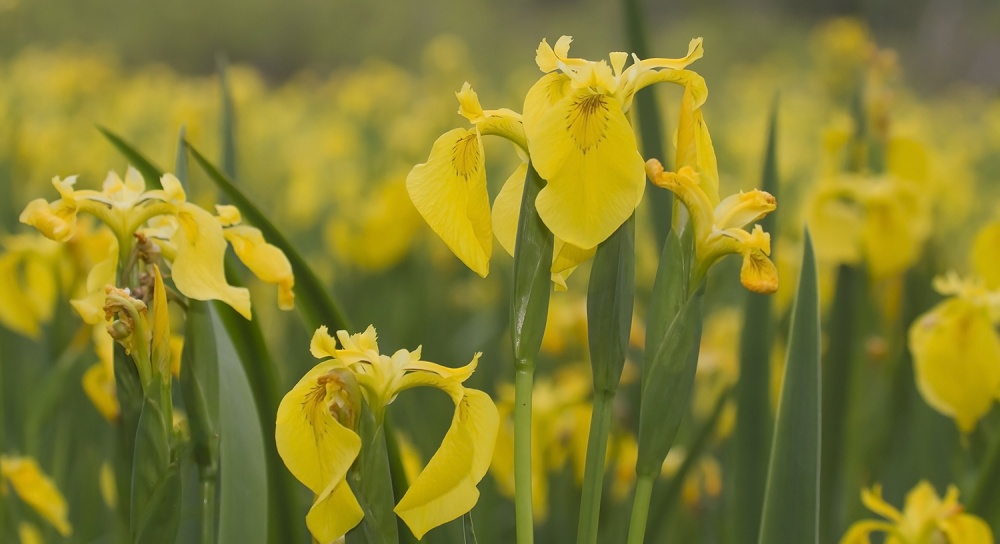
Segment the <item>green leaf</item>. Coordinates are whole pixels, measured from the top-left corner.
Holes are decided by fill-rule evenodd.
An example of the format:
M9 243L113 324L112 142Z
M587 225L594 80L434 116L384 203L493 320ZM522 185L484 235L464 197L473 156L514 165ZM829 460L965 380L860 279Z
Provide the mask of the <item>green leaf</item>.
M182 125L179 131L175 161L174 174L182 184L188 183L188 160L187 151L185 143L186 137L186 126Z
M102 126L97 126L97 128L102 134L128 161L133 166L141 173L145 181L147 188L158 189L163 189L159 179L162 176L163 170L154 165L148 158L126 142L121 137Z
M804 234L804 248L798 290L792 315L782 393L776 420L759 540L759 544L819 542L821 390L820 361L820 323L816 263L811 237L807 228ZM736 535L744 540L747 535Z
M477 544L477 540L473 524L471 511L463 515L463 522L464 544Z
M187 146L195 160L215 184L240 210L244 219L262 231L266 240L283 251L290 261L295 277L296 306L300 311L308 327L313 330L325 324L332 330L352 330L340 309L328 293L323 284L311 269L306 261L295 249L289 241L266 217L233 182L209 161L188 142Z
M690 257L693 251L691 230L690 226L680 236L673 230L669 233L660 262L651 297L641 381L639 427L638 435L639 449L636 471L639 476L654 477L659 474L663 462L672 445L681 422L686 414L697 363L702 328L704 284L697 286L693 295L690 290Z
M118 458L115 464L118 505L123 520L128 524L131 514L131 503L132 475L137 429L143 405L143 395L139 375L135 365L122 346L116 342L114 346L113 365L117 398L119 402L121 418L116 434L117 447L116 452Z
M759 533L759 522L763 504L772 428L770 393L770 366L774 332L772 313L772 296L749 292L745 298L743 325L740 342L740 359L741 377L735 387L737 412L732 459L734 475L730 515L733 522L732 531L737 535L755 535ZM769 123L761 188L777 198L779 189L776 152L778 100L775 96ZM777 233L775 211L758 221L766 232Z
M220 97L221 101L220 124L220 137L222 153L221 158L222 171L230 178L236 178L235 113L234 105L228 75L228 61L224 55L218 55L217 60L217 71L220 82Z
M539 217L535 205L536 196L544 186L545 182L529 162L522 199L514 253L511 322L515 360L519 361L534 360L540 348L546 322L551 288L551 267L553 248L553 235Z
M1000 436L994 442L977 477L973 491L967 503L967 511L982 518L992 527L1000 526L1000 488L997 484L1000 479Z
M169 384L165 384L160 399L154 398L152 390L144 400L137 427L134 456L132 468L130 532L133 544L174 544L179 527L181 495L181 484L178 461L173 458L171 445L173 434L169 405L162 405L161 401L169 403Z
M220 504L218 541L223 543L236 542L243 544L264 544L267 540L267 503L268 497L267 472L264 449L264 442L257 416L257 409L250 386L231 339L223 331L222 324L217 314L211 311L218 352L220 392Z

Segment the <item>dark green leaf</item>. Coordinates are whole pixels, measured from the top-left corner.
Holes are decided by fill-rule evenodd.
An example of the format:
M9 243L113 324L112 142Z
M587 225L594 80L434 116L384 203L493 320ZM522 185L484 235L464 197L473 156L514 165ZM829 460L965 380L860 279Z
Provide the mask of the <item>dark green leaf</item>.
M235 131L235 110L228 75L228 62L224 55L218 55L217 60L217 71L220 82L221 111L220 116L220 137L222 153L221 158L221 169L231 179L236 178L236 154Z
M241 212L244 219L262 231L266 240L283 251L290 261L295 277L296 304L310 329L315 329L323 325L329 326L331 330L351 330L343 314L322 283L305 260L294 248L289 241L243 193L230 179L221 172L188 142L188 148L195 160L213 181Z
M635 275L635 216L633 215L606 240L598 246L592 265L587 298L588 336L595 392L613 394L617 390L629 345L634 299Z
M268 497L267 472L263 438L257 415L257 407L248 381L232 341L223 331L223 327L217 315L211 311L218 350L220 389L220 490L219 543L237 542L244 544L264 544L267 540L267 503Z
M218 354L210 311L208 302L189 300L185 328L183 356L180 379L181 390L188 418L194 457L202 479L214 479L217 473L219 454L219 383Z
M762 511L771 438L772 424L770 396L770 373L771 351L774 340L774 330L772 314L772 296L747 292L744 308L743 328L740 341L740 360L741 376L736 385L737 419L734 434L733 460L734 474L730 514L733 521L733 532L737 535L755 535L759 533L760 512ZM779 189L776 150L778 101L775 97L769 124L761 187L776 197ZM776 233L776 211L759 221L766 232Z
M395 502L386 445L385 426L377 424L373 412L366 404L361 414L359 429L362 445L358 460L351 471L352 489L357 490L359 503L364 513L362 523L367 540L373 544L395 544L399 541L396 517L394 511Z
M804 234L804 248L798 290L792 316L782 393L776 420L759 540L759 544L819 542L820 470L820 414L821 392L820 359L820 326L816 261L810 235L807 228ZM740 539L746 539L748 535L736 535Z
M96 127L128 161L134 167L141 173L146 183L147 188L162 189L160 181L163 170L154 165L151 161L133 147L127 143L121 137L102 126Z

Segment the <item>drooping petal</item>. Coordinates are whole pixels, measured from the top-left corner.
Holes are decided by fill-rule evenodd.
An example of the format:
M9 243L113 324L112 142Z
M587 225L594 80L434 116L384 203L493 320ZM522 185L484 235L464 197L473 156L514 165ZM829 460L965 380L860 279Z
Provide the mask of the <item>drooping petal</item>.
M965 514L960 514L951 518L943 520L939 523L940 530L946 535L948 544L993 544L994 540L993 534L989 525L983 520L973 515Z
M486 178L484 151L479 133L473 129L454 129L440 136L433 145L427 161L414 167L407 176L406 185L412 202L431 228L463 263L484 278L488 273L492 246L492 232Z
M333 482L342 482L361 449L361 438L353 431L332 415L335 407L344 415L351 409L351 402L360 406L360 398L349 398L358 392L343 381L348 371L343 374L332 374L343 367L341 363L333 360L318 364L302 378L282 400L277 410L275 439L278 452L290 472L317 495L322 495Z
M742 285L750 291L761 294L770 294L776 292L778 288L778 275L776 266L763 252L757 249L751 249L744 254L740 275Z
M173 240L176 246L176 255L172 264L172 274L175 285L182 294L197 300L219 300L231 306L247 319L251 319L250 296L248 289L235 287L228 284L225 277L224 264L226 242L222 227L213 215L201 208L189 203L184 203L179 209L177 216L179 225Z
M306 516L306 524L312 536L321 544L333 544L361 521L364 514L355 496L346 481L331 482L328 488L318 495L313 505Z
M76 203L59 200L51 204L42 198L30 201L18 218L20 222L34 227L43 235L58 242L64 242L70 239L74 235L78 209Z
M559 80L546 75L529 90L525 103L524 126L531 158L537 171L547 182L537 197L536 205L539 215L556 237L583 249L593 248L608 237L631 215L641 199L645 186L643 178L643 161L637 150L635 136L617 100L611 96L592 92L587 88L575 89L545 108L544 104L550 100L553 87Z
M290 310L294 308L294 278L290 262L283 252L275 246L266 242L260 230L249 226L239 225L224 229L224 235L231 245L239 259L260 279L265 282L277 285L279 290L278 301L279 308L283 310Z
M20 499L30 506L43 518L55 527L60 534L65 537L72 533L72 527L68 520L68 508L65 500L53 481L46 475L42 471L34 459L26 457L12 457L0 456L0 474L3 480L8 482Z
M840 541L840 544L871 544L870 535L876 532L880 532L888 534L895 534L897 529L891 524L886 522L871 520L866 520L853 523Z
M30 302L30 294L26 292L20 279L19 266L22 259L15 253L0 254L0 323L14 331L34 339L38 338L41 332L41 322L37 318L37 314Z
M470 510L478 500L479 492L476 485L487 472L497 437L499 418L496 407L487 394L476 390L465 390L465 394L459 402L450 428L437 451L397 505L395 511L411 530L418 539L431 529L459 517Z
M909 330L909 346L913 356L918 388L927 403L941 413L954 418L961 431L967 434L974 429L979 419L991 409L1000 384L1000 341L986 308L979 307L964 298L953 298L943 302L916 320Z

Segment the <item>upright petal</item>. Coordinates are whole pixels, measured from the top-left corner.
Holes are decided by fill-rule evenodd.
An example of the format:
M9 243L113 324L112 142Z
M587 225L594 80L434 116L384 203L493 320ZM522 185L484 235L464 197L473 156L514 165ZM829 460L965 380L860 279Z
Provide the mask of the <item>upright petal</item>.
M645 186L643 175L643 161L637 150L635 136L618 100L608 95L595 93L586 88L576 89L540 112L538 106L546 101L544 94L555 81L545 75L529 92L525 105L524 125L531 158L538 173L548 182L537 197L536 205L539 215L556 237L583 249L593 248L608 237L631 215L641 199Z
M479 134L476 130L454 129L444 134L435 141L427 161L414 167L407 177L406 184L412 202L428 224L460 260L479 275L485 277L489 270L489 261L492 250L492 231L490 218L489 197L487 190L484 152Z
M225 277L224 264L226 245L222 227L212 214L193 204L185 203L179 208L178 216L179 227L175 233L173 241L176 245L177 254L172 264L172 274L175 285L182 294L197 300L220 300L231 306L247 319L251 318L250 297L248 289L235 287L228 284Z

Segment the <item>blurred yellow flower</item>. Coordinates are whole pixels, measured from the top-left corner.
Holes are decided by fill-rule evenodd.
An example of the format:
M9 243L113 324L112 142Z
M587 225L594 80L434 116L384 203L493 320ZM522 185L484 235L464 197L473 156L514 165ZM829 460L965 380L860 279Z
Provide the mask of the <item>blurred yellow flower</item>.
M316 358L325 359L305 375L280 403L277 415L276 438L278 452L293 475L315 493L315 501L306 518L307 525L315 539L323 543L334 542L362 520L363 513L345 477L363 445L356 431L362 403L361 394L380 425L384 410L401 391L422 386L435 387L449 394L456 406L452 423L439 448L397 504L395 511L419 539L428 531L469 511L479 499L477 484L485 474L493 453L498 423L496 407L487 394L461 385L475 370L480 353L465 367L451 368L420 360L420 348L414 351L399 350L390 357L379 353L375 328L370 327L363 333L350 335L345 331L337 332L341 348L322 326L312 338L311 351Z
M880 485L874 485L870 490L863 489L860 497L867 508L889 521L864 520L854 523L841 540L840 544L869 544L869 534L880 532L886 535L885 544L936 544L946 542L950 544L992 544L994 540L990 527L981 519L973 515L964 513L958 501L959 490L954 486L949 486L945 496L940 498L931 484L923 480L907 494L903 511L898 510L883 499Z
M41 326L50 321L59 292L60 280L59 264L63 257L59 245L38 236L24 234L3 239L4 252L0 254L0 323L15 332L38 340L41 333Z
M1000 339L995 328L1000 313L1000 292L987 290L978 281L962 280L954 274L935 279L934 287L939 293L952 296L916 319L909 329L909 348L912 353L918 388L927 403L943 414L953 418L963 433L968 434L991 408L1000 393Z
M116 422L120 415L120 407L117 396L113 364L113 349L114 341L103 326L94 326L93 331L94 348L98 356L98 361L84 372L82 379L82 386L87 396L101 415L110 422Z
M745 226L760 219L776 208L775 198L767 192L756 190L734 194L720 201L718 194L719 177L715 152L701 109L705 96L695 85L688 84L683 95L677 135L677 172L665 172L658 159L650 159L646 165L646 173L652 182L673 192L684 205L690 215L694 231L695 257L693 276L698 281L704 278L708 268L723 256L734 253L742 255L743 261L740 276L742 284L749 290L760 293L774 293L778 286L777 269L770 259L770 235L757 224L751 232L744 231Z
M72 527L68 520L68 508L64 498L50 478L43 473L33 458L0 455L0 474L3 486L9 485L23 502L29 505L43 518L51 524L64 538L72 533Z

